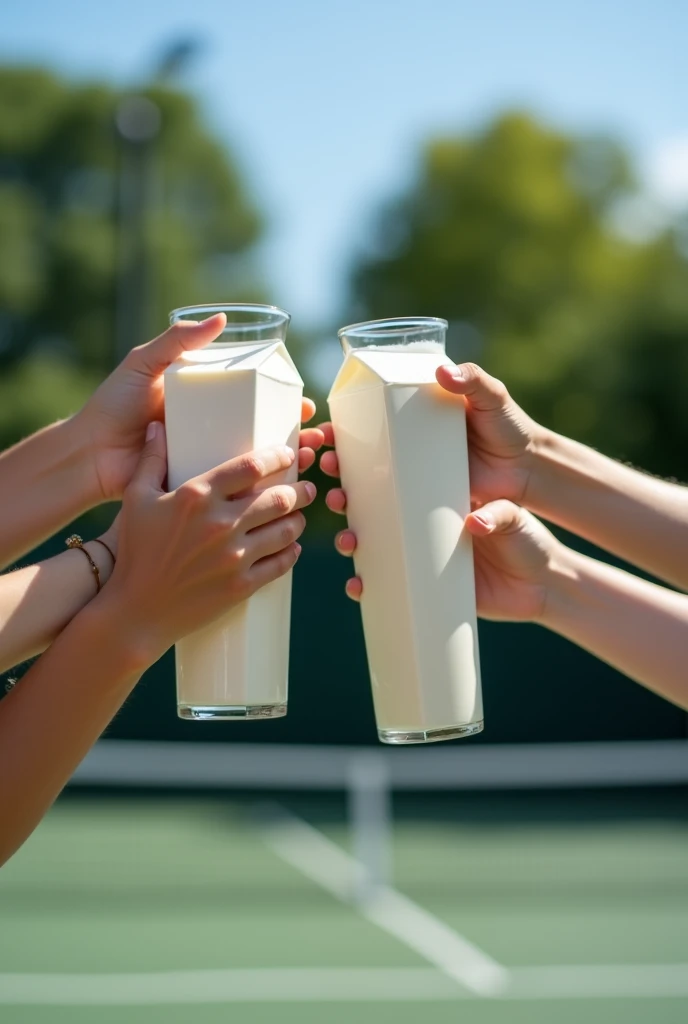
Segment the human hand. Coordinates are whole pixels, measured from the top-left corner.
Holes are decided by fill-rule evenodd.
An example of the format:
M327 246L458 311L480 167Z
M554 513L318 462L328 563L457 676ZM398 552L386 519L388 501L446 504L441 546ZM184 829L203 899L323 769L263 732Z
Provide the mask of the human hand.
M472 507L477 508L489 501L504 498L520 503L524 503L533 462L532 452L544 431L513 400L503 384L473 363L445 364L436 370L437 381L446 390L465 399L469 456L469 467ZM322 454L320 465L324 473L333 477L340 476L336 450ZM346 507L345 493L339 488L334 488L327 495L327 503L332 511L343 513ZM335 440L331 423L321 425L326 446L334 447Z
M509 501L501 499L488 503L466 517L465 526L472 536L474 557L477 609L480 616L488 619L518 621L539 621L544 614L549 586L557 565L566 561L567 548L559 542L541 522L528 512ZM356 548L356 537L351 530L345 529L336 536L335 545L340 554L352 556ZM358 577L354 577L346 584L346 592L353 600L360 600L365 583Z
M131 350L122 362L99 387L76 417L81 432L89 438L94 480L93 492L102 502L121 498L136 469L149 422L164 422L164 398L163 375L166 368L187 350L200 348L212 342L221 334L226 322L225 314L219 313L201 322L178 322L154 340ZM323 444L323 435L318 428L302 431L300 442L299 468L302 472L314 463L316 450ZM306 423L313 415L316 407L310 399L303 399L302 420Z
M289 448L275 448L235 458L165 494L162 487L167 467L164 427L155 422L133 478L125 491L119 527L117 565L103 596L110 603L115 621L124 625L128 641L140 654L142 663L149 664L177 640L208 623L290 569L297 559L301 548L296 542L306 523L301 510L312 502L317 489L310 481L275 485L275 474L282 473L296 458Z
M532 469L532 452L544 430L524 412L511 397L504 384L473 363L446 364L436 370L437 382L449 392L465 399L472 508L476 507L503 497L520 504L524 502Z

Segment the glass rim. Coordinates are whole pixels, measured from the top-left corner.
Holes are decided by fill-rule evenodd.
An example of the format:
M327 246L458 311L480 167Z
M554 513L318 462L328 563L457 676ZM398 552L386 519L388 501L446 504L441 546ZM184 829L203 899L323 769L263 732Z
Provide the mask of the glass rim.
M236 327L258 327L262 323L266 325L289 324L291 320L291 314L285 310L275 305L256 303L221 303L219 304L201 304L184 306L173 309L169 314L169 320L171 325L184 319L184 314L195 314L204 313L208 316L221 312L228 313L235 312L239 313L254 314L256 319L243 322L227 320L227 328ZM263 320L258 319L262 315Z
M373 336L381 336L395 334L408 330L427 328L438 328L446 330L448 326L448 321L438 317L402 317L398 318L385 318L360 322L343 327L337 332L340 340L351 335L359 337L368 335Z

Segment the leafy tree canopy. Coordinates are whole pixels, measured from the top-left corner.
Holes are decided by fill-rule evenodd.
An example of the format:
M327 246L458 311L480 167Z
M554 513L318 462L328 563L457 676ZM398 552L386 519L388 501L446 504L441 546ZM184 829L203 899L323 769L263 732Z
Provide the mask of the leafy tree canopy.
M3 378L0 441L3 445L54 417L71 411L114 363L118 268L123 257L117 214L123 181L122 143L115 130L115 116L123 95L105 84L73 85L41 69L0 67L0 366ZM264 297L250 251L261 234L261 220L234 161L205 125L193 100L180 92L155 87L145 94L159 108L159 130L145 153L147 212L142 228L148 270L143 337L159 332L170 309L183 304ZM23 388L30 381L31 395Z
M434 139L424 148L416 178L406 194L384 207L374 228L369 249L359 259L352 275L352 298L356 319L406 315L438 315L450 320L449 351L454 358L474 359L503 380L531 414L555 429L658 473L688 478L688 263L679 223L650 240L631 242L618 228L620 210L636 201L638 193L629 159L618 142L604 137L574 138L543 125L524 113L509 113L469 137Z

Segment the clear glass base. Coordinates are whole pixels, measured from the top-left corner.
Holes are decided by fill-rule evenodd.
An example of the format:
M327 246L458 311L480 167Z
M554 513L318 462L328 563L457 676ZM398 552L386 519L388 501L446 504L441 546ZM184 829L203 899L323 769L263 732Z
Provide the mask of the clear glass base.
M468 724L425 730L378 730L378 736L381 742L394 745L427 743L462 738L477 734L483 730L484 722L480 721Z
M223 720L242 721L272 719L285 716L287 712L287 703L276 704L241 706L192 706L183 704L177 705L178 717L188 720L201 721L218 721Z

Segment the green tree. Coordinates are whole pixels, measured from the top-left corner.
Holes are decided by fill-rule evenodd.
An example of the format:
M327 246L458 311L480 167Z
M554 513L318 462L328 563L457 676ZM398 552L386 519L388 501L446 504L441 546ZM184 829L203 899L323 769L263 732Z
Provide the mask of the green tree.
M0 444L5 445L47 421L74 409L113 363L118 261L117 205L122 150L115 131L115 114L123 94L103 84L74 85L40 69L12 67L0 69L0 354L1 384ZM181 93L160 87L146 93L160 111L160 126L147 163L152 201L143 227L150 277L145 333L151 335L164 327L167 311L176 305L261 297L260 281L252 259L252 247L259 238L262 224L234 162L204 124L194 100Z
M607 138L574 138L544 126L525 114L513 113L501 117L470 137L437 139L425 146L416 180L406 194L383 210L373 231L368 251L359 259L352 276L352 298L356 319L412 314L445 316L450 322L449 349L454 358L475 359L504 381L531 414L558 430L657 472L688 479L688 266L677 226L651 241L632 243L618 229L618 210L638 193L629 159L618 144Z

